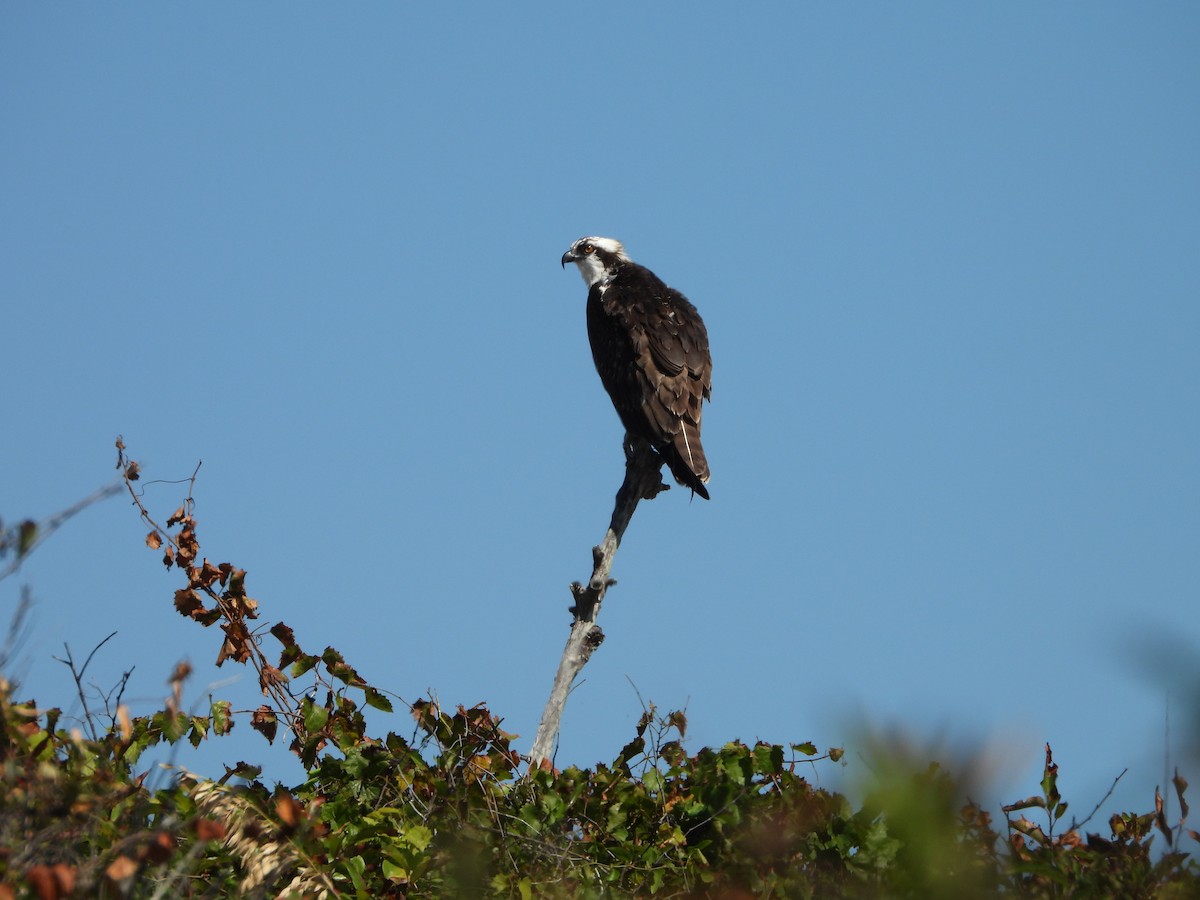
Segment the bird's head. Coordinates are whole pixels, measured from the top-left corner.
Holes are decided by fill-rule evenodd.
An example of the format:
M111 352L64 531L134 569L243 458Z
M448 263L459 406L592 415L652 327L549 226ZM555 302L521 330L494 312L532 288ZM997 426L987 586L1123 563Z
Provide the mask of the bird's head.
M620 263L629 261L620 242L611 238L588 236L575 241L561 258L563 268L569 262L575 263L589 288L614 274Z

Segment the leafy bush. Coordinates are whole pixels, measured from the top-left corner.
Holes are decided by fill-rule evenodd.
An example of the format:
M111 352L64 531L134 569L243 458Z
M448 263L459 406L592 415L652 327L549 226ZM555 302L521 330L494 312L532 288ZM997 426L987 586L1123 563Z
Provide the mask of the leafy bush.
M590 769L528 767L498 717L482 706L446 708L425 700L411 705L416 738L368 735L363 708L391 709L389 696L371 685L333 648L309 654L283 622L261 634L249 626L260 614L241 569L202 558L190 498L160 527L131 490L151 530L146 541L185 582L172 598L177 612L222 633L217 661L254 666L268 703L244 714L267 741L286 740L309 772L301 785L266 785L258 768L242 763L215 781L184 772L169 786L151 790L137 767L140 757L155 744L218 739L230 730L235 714L227 701L214 701L205 716L187 715L179 703L189 668L179 666L163 710L132 718L118 696L102 712L87 710L87 734L62 727L60 710L13 699L11 686L0 680L0 897L579 897L622 896L697 897L1180 897L1200 895L1196 864L1179 844L1199 837L1187 828L1186 781L1175 775L1180 820L1169 826L1159 794L1150 813L1113 815L1106 836L1083 832L1084 823L1063 824L1067 806L1057 790L1057 768L1048 745L1040 793L1003 808L1003 835L942 767L896 765L856 811L844 796L815 786L805 776L842 758L838 747L821 752L811 743L685 749L686 715L648 708L613 762ZM30 522L0 539L0 555L28 553ZM120 447L119 466L129 487L139 474Z

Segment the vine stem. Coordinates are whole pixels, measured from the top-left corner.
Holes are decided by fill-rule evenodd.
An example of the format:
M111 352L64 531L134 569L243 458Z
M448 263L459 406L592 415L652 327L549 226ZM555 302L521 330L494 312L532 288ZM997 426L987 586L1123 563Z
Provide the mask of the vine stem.
M277 714L281 715L298 741L303 739L302 720L298 711L296 698L286 686L285 680L265 677L264 672L277 671L268 659L260 646L258 633L247 630L246 646L249 651L248 659L257 674L264 695L275 701ZM151 516L133 482L140 479L141 469L138 463L126 456L126 449L122 437L117 437L116 448L118 452L117 467L121 472L122 482L144 522L166 543L178 550L180 546L178 538ZM182 565L177 559L172 564L189 577L188 589L201 591L220 608L224 620L223 629L232 624L243 624L244 616L232 609L228 601L208 583L194 580L193 576L202 569L194 564ZM177 518L181 522L185 518L190 521L195 502L193 495L196 479L202 462L198 462L190 478L170 483L188 483L188 495L167 525ZM203 565L208 567L208 561L204 558Z

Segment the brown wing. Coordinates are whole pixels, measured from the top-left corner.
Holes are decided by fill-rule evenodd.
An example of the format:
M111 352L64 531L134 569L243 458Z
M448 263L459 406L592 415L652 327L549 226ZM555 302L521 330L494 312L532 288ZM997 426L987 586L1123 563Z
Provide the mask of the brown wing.
M660 448L677 480L707 497L703 484L709 480L709 468L701 442L702 403L711 396L712 367L706 329L696 309L678 292L672 290L649 312L646 333L647 353L639 354L639 368L647 386L653 388L647 395L646 409L664 441Z
M594 315L589 310L589 330L593 336L593 352L600 375L627 429L649 441L662 455L679 483L708 498L704 484L709 478L709 468L700 440L703 401L710 397L712 369L706 329L695 307L680 293L668 287L641 266L631 265L632 276L614 279L611 289L595 298L607 322L593 324ZM603 335L602 346L597 347L597 332Z

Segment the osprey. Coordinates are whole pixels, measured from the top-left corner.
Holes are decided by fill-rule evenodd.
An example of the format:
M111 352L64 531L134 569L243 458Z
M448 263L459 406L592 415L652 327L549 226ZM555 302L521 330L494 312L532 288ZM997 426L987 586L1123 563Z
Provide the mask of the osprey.
M678 483L708 500L709 467L700 440L702 402L710 398L712 366L706 329L695 307L682 294L663 283L652 271L629 260L620 241L592 236L579 239L561 257L562 266L574 261L588 287L587 326L595 366L629 436L645 439L665 461Z

